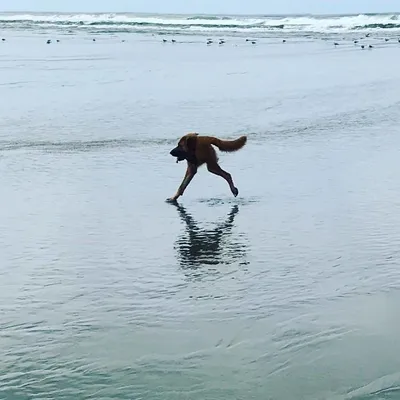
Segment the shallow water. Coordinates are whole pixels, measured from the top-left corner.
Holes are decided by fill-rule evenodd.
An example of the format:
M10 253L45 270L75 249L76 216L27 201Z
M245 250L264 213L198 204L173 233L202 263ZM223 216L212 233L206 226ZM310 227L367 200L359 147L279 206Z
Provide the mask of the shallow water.
M350 42L336 48L323 41L299 40L284 44L265 39L254 46L234 37L223 46L205 46L202 37L163 45L158 37L146 36L99 37L95 43L87 35L60 36L61 42L45 45L46 36L17 33L0 46L1 119L0 123L1 233L0 278L0 399L74 399L395 399L399 397L400 375L398 310L400 194L398 149L400 113L398 49L390 45L362 51ZM233 199L225 182L201 169L177 206L163 201L174 193L184 174L184 164L176 164L168 152L188 130L230 139L247 133L248 145L236 154L220 154L221 166L232 174L241 194Z

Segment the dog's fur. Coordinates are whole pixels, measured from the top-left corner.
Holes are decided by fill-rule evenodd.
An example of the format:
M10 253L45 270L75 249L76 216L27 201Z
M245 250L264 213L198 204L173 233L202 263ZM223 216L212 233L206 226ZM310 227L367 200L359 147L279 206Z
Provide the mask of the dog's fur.
M227 152L234 152L240 149L247 143L247 136L242 136L235 140L223 140L210 136L201 136L196 133L189 133L180 139L177 146L170 153L172 156L177 157L177 162L187 159L187 170L184 178L175 195L168 200L173 201L177 200L183 193L197 172L198 167L206 163L208 171L221 177L227 181L235 198L239 193L233 182L231 175L220 167L218 163L218 158L213 145L219 148L220 151Z

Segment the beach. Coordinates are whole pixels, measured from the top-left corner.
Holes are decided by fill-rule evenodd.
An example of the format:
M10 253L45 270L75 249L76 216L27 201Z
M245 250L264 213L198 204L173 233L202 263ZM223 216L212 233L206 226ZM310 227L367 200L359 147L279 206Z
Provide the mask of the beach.
M0 236L0 399L45 399L258 399L286 400L317 399L398 399L400 378L398 303L400 299L399 251L400 197L399 167L400 79L400 29L394 16L347 16L311 21L277 18L210 19L171 17L95 16L0 14L0 22L0 128ZM201 168L177 205L164 201L175 193L185 173L185 163L176 164L169 152L186 132L194 132L226 139L247 135L247 145L236 154L219 153L222 168L231 173L240 195L234 199L225 181Z

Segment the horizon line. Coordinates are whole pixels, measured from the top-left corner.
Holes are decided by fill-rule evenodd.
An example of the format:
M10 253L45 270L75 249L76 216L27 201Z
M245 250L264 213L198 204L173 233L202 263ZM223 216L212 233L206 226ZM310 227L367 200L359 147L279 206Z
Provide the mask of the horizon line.
M97 15L106 14L123 14L150 15L191 16L237 16L260 17L289 17L316 16L318 17L323 16L343 16L374 15L381 15L400 14L400 11L380 12L365 12L343 13L312 13L308 12L300 13L270 13L272 14L264 13L208 13L200 12L198 13L194 12L190 13L186 12L160 12L114 11L47 11L19 10L1 11L0 9L0 14L22 13L65 14L99 14Z

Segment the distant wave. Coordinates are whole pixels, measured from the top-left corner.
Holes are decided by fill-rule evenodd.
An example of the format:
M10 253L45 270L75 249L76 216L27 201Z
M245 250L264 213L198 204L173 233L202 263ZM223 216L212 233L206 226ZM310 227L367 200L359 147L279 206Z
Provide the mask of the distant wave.
M400 24L388 23L386 24L369 24L361 26L357 26L353 29L362 29L360 30L367 29L400 29Z
M213 21L218 20L229 20L233 19L231 17L223 16L214 16L210 15L210 16L203 15L201 16L194 16L188 17L185 19L190 20L209 20Z
M163 34L171 32L178 33L205 33L219 32L229 35L229 33L242 33L246 34L254 32L259 34L280 30L291 33L300 32L328 33L357 31L362 30L400 30L399 14L368 14L337 16L282 16L278 17L270 16L212 16L194 15L190 16L168 15L107 14L53 14L47 13L37 14L30 14L2 13L0 17L0 29L60 29L87 30L103 32L119 32L146 32Z

